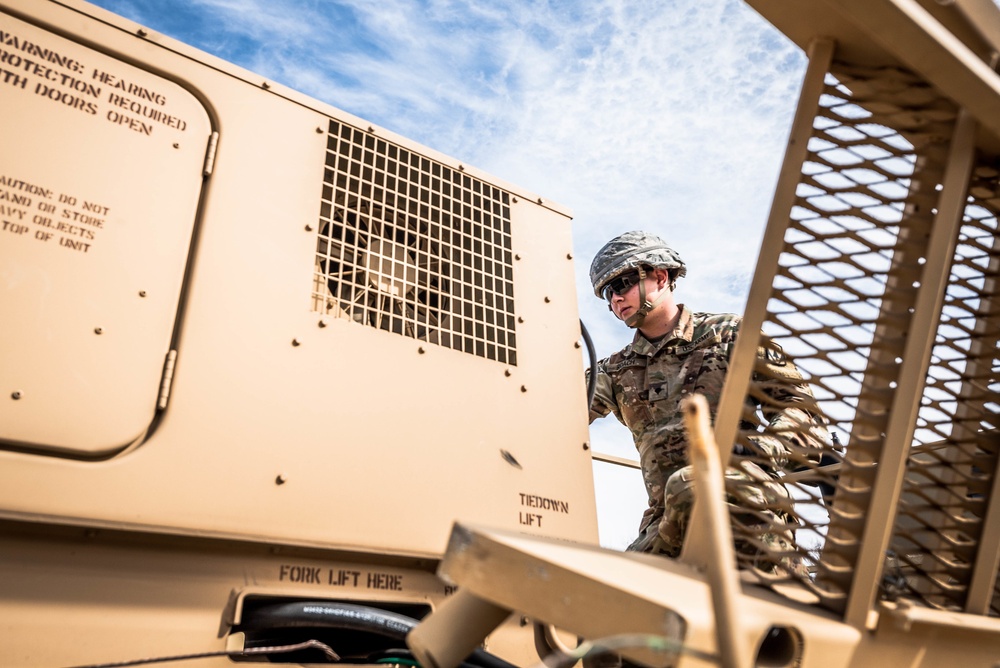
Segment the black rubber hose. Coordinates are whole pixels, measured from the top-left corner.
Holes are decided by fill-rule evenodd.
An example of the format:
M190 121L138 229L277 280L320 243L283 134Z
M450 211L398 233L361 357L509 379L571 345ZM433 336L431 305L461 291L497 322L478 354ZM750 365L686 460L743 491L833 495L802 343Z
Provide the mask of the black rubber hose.
M317 627L369 632L403 641L408 632L417 625L417 621L407 616L366 606L322 601L298 601L265 605L254 609L249 618L241 624L239 628L248 630L286 628Z
M587 397L587 402L588 412L592 405L594 397L596 393L597 375L597 371L598 361L595 346L581 318L580 322L581 332L587 349L590 363L590 372L588 376Z
M329 628L373 633L405 643L406 635L420 623L411 617L388 611L361 605L324 601L297 601L264 605L254 609L240 625L240 630L252 631L266 629L295 628ZM513 665L480 649L475 649L465 662L479 668L518 668Z

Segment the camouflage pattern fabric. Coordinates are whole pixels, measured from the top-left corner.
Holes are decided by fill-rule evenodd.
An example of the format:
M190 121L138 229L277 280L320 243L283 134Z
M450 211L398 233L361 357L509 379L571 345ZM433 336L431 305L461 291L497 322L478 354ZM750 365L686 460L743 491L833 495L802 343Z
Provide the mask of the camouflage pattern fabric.
M741 320L737 315L693 313L683 306L675 330L655 343L637 333L631 344L598 364L597 388L590 412L590 421L613 413L631 432L637 449L648 499L637 537L628 550L678 556L690 516L692 486L687 457L687 443L680 403L686 395L697 392L705 396L714 419ZM768 423L768 434L757 434L749 445L753 452L734 451L738 455L725 476L735 519L759 529L754 538L778 549L793 549L790 525L795 523L787 491L772 474L803 457L801 450L818 453L819 440L809 433L803 438L803 425L816 425L809 409L815 403L794 366L775 349L764 347L759 353L755 379L767 402L750 398L748 412L761 410ZM752 545L743 551L760 552Z
M738 459L726 471L727 502L731 515L745 531L735 534L735 547L739 560L744 564L772 573L780 567L789 572L809 577L795 551L794 528L795 524L791 499L787 488L748 459ZM667 478L664 495L665 511L654 531L648 531L628 548L633 551L649 552L675 558L680 555L694 503L695 484L692 467L685 466Z

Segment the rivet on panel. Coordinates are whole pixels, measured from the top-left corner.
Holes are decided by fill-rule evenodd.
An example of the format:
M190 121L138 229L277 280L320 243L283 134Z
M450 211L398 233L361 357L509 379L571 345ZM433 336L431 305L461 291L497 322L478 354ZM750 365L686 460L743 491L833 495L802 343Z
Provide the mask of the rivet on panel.
M514 197L512 199L512 203L518 203L518 198Z
M178 142L174 142L171 146L175 149L179 149L180 145Z
M426 353L426 350L422 347L418 347L418 354L420 354L422 355Z
M320 318L318 322L318 326L321 328L325 328L328 324L325 318Z
M301 343L297 338L293 338L292 342L291 342L293 347L297 347L301 345Z
M287 479L284 474L278 474L275 479L275 484L280 486L286 483Z
M514 257L514 258L516 261L520 261L521 260L521 256L519 254L515 254Z
M567 253L566 255L566 259L568 260L572 260L573 258L573 257L572 253Z
M545 298L544 296L544 302L547 303L551 303L551 301L550 297L546 296Z
M324 131L322 127L316 127L315 132L318 134L322 134Z
M16 390L12 392L11 397L13 400L20 400L22 397L22 392L18 390Z
M505 369L504 373L505 377L510 377L512 374L511 370L509 369Z
M138 296L142 298L144 298L147 296L147 292L145 290L141 290L138 292Z
M103 334L103 328L101 327L95 327L94 329L94 333L97 335L99 335Z
M524 318L519 316L517 320L518 323L524 323Z
M306 224L305 227L305 231L309 232L313 231L314 227L310 224Z

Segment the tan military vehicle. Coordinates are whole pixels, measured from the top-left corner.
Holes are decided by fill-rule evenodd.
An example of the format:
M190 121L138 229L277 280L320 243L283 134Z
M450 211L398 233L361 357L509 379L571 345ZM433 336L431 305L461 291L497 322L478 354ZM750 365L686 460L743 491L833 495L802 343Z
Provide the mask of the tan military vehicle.
M453 588L434 575L453 521L461 520L569 541L596 542L597 530L568 211L554 203L84 3L17 0L0 2L0 254L0 553L0 665L70 665L299 643L302 622L329 629L321 637L347 661L404 646L399 626L436 608ZM537 660L531 630L513 616L512 630L492 635L489 650L515 661ZM274 660L324 658L319 650Z
M1000 13L988 0L753 0L751 4L809 53L809 65L725 394L713 430L692 402L691 435L700 493L685 550L679 561L599 549L567 209L370 124L76 0L0 0L0 528L0 665L9 666L128 665L228 665L234 661L500 667L597 661L607 651L648 666L995 666L1000 659L1000 494L995 493L1000 463L1000 329L997 155L1000 151ZM733 447L763 436L791 443L808 431L823 447L795 454L782 508L748 508L744 489L723 491L722 467ZM822 423L795 433L766 433L758 331L777 343L809 380ZM779 553L768 540L765 509L795 520L794 536ZM747 396L757 399L759 414L745 412ZM734 553L733 539L758 551Z

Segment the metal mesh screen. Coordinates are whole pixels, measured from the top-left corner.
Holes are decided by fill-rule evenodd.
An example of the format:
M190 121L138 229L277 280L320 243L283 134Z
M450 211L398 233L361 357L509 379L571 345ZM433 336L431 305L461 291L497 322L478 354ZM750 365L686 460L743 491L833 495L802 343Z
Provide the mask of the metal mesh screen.
M517 364L509 194L490 184L349 125L330 120L321 206L312 304L315 311L511 365Z
M913 448L901 497L890 562L894 595L917 599L928 606L959 611L966 608L973 567L979 555L979 543L1000 447L1000 356L997 345L1000 334L1000 303L997 299L997 278L1000 267L997 216L997 170L982 164L975 172L949 275L949 284L932 348L930 366L916 424ZM995 595L990 614L1000 613Z
M998 301L997 170L979 165L955 247L944 304L934 331L914 331L914 315L957 112L953 104L915 76L895 69L873 69L836 65L827 77L790 217L764 323L764 337L739 438L739 447L764 470L783 469L782 483L730 484L730 493L741 498L741 511L733 513L739 558L747 573L779 591L792 582L797 595L842 612L851 588L877 475L898 390L907 337L927 337L931 361L916 416L910 426L906 475L880 589L882 598L904 597L923 605L963 610L997 463L1000 307ZM787 452L787 462L776 461L775 452Z

